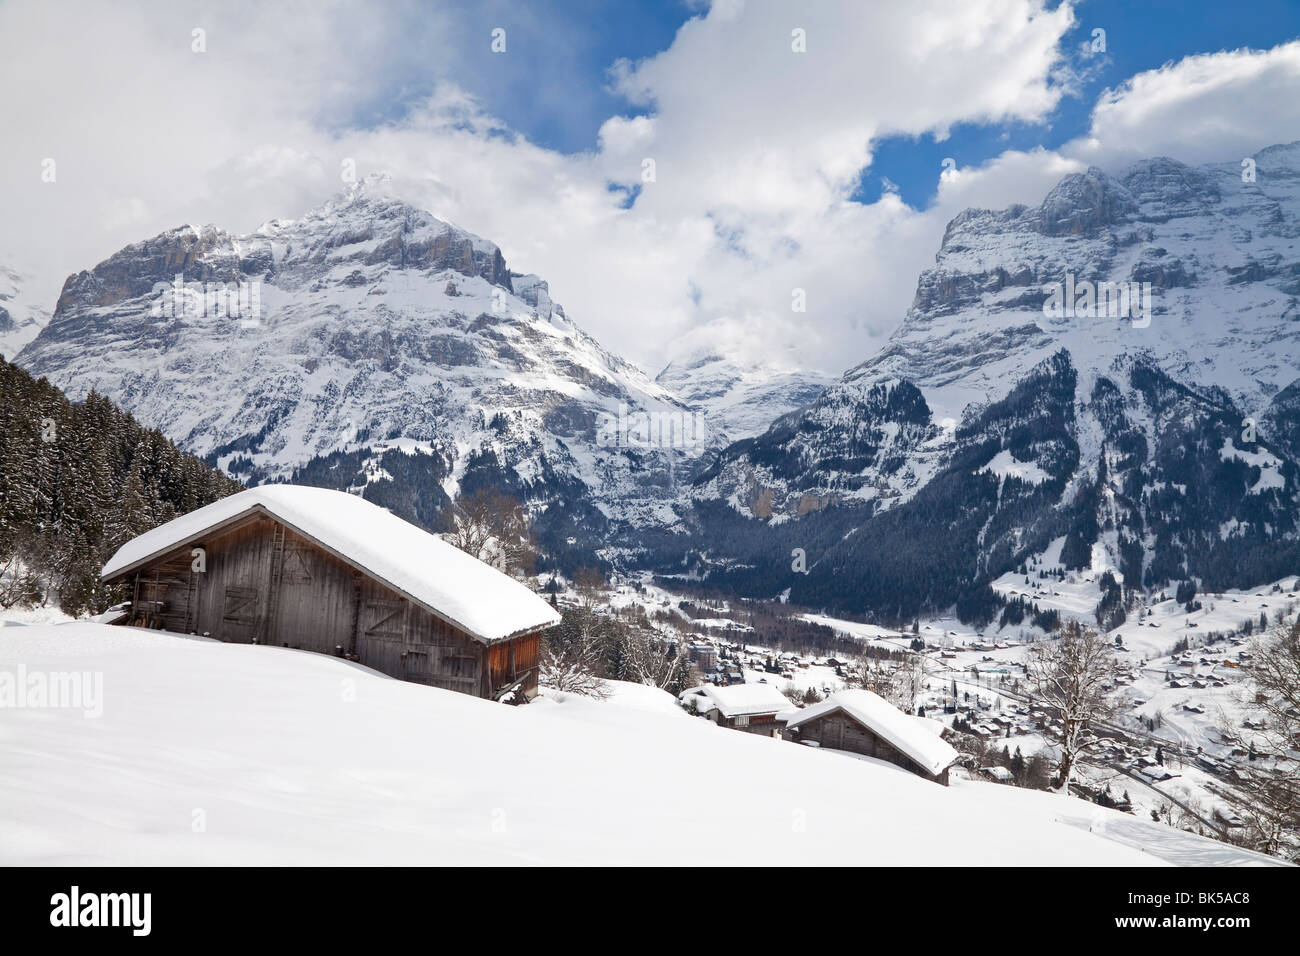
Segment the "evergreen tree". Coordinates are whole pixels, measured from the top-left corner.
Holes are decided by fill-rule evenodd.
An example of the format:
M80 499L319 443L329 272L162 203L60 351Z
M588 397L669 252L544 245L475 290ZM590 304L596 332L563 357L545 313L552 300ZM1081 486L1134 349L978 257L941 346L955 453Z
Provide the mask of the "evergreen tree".
M38 379L0 358L0 602L37 603L52 595L69 614L103 610L125 596L103 585L98 576L105 562L124 542L172 518L240 490L240 484L178 449L158 431L146 429L93 390L80 405L69 401L45 379Z

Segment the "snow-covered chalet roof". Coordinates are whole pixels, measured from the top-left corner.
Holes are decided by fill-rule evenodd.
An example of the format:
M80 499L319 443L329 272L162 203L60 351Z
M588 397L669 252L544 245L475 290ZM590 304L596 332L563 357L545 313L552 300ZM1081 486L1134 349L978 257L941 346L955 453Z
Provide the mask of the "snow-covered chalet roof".
M837 711L842 711L885 740L929 773L937 775L959 758L958 752L950 745L938 737L931 727L904 713L875 693L860 689L850 689L837 692L824 701L801 710L789 718L786 726L790 728Z
M702 688L703 694L722 715L727 718L765 714L772 714L793 709L788 698L773 686L759 683L746 683L724 686L708 685Z
M125 543L104 566L101 577L107 580L129 572L153 559L255 512L263 512L482 642L492 643L557 623L561 619L555 609L521 583L359 496L338 491L295 485L278 484L255 487L220 500L153 529Z

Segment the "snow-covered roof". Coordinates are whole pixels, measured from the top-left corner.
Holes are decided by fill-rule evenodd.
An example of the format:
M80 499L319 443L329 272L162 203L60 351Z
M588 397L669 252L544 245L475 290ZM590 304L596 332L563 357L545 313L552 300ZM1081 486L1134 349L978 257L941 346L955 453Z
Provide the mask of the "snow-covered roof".
M153 529L125 543L106 564L101 575L105 580L122 574L154 558L254 512L264 512L481 641L491 643L555 624L561 619L555 609L521 583L359 496L327 489L279 484L253 488L220 500Z
M791 709L791 704L788 698L773 686L759 683L746 683L722 687L709 685L703 688L703 694L724 717L730 718L763 714L772 714Z
M930 718L918 716L910 718L929 732L937 736L941 736L946 727L941 721Z
M801 724L839 710L844 712L875 733L928 772L937 775L959 758L958 752L952 746L938 737L929 726L904 713L875 693L860 689L851 689L838 692L821 702L799 711L788 720L787 727L794 728Z

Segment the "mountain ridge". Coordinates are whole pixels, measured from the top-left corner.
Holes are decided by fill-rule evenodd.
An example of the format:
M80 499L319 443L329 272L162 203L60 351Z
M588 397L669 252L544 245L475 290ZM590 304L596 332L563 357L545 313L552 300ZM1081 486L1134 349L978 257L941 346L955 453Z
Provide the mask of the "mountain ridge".
M436 527L456 491L499 486L530 503L545 546L560 566L596 561L680 575L736 592L847 611L901 616L952 606L995 615L986 582L1060 541L1067 562L1110 568L1131 589L1193 576L1234 587L1296 559L1300 385L1300 143L1260 150L1257 181L1244 183L1237 163L1192 167L1167 158L1143 159L1114 176L1096 168L1064 177L1036 207L962 211L949 222L933 265L918 277L915 299L884 348L833 380L706 350L649 375L599 345L568 318L541 278L510 271L498 247L391 196L386 183L367 180L296 220L272 220L245 237L208 227L182 227L130 246L66 283L51 322L19 357L25 367L71 389L102 391L194 451L252 481L287 479L358 491L426 527ZM203 323L184 313L157 315L159 298L176 275L208 306L211 285L258 286L261 323ZM791 552L806 553L807 572L792 572ZM705 435L686 418L704 413Z
M739 541L731 558L700 558L693 572L720 586L841 610L908 615L982 600L983 580L1029 559L1050 540L1066 535L1073 567L1092 561L1113 569L1128 587L1152 587L1185 577L1255 584L1281 565L1300 559L1294 514L1300 497L1292 415L1300 395L1300 143L1260 150L1257 181L1244 183L1238 163L1191 167L1165 157L1137 162L1115 177L1095 168L1064 177L1037 207L963 211L949 222L934 265L919 276L913 305L882 350L848 371L805 408L779 418L766 432L722 450L696 480L692 493L703 539ZM1051 314L1052 288L1073 288L1136 288L1148 315ZM790 550L801 536L808 550L809 573L791 574ZM765 548L747 524L786 525ZM1173 501L1169 487L1186 488L1191 475L1200 486ZM1050 422L1035 416L1034 402L1056 411ZM1067 475L1059 469L1072 455L1079 459ZM719 519L722 504L736 517Z

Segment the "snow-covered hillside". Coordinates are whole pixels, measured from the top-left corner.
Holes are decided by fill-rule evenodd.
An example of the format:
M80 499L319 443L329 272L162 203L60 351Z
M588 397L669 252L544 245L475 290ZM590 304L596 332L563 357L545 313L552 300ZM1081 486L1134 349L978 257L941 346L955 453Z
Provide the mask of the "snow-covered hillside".
M703 410L712 432L731 441L741 440L762 432L778 417L801 407L814 399L834 378L816 371L784 367L762 360L744 360L707 350L687 359L669 363L654 380L693 406Z
M0 794L0 862L7 864L649 863L675 866L707 844L713 865L804 863L1126 865L1255 863L1263 858L1076 800L963 781L946 789L891 766L718 728L688 716L662 691L622 684L611 702L549 697L517 709L389 678L343 661L311 653L81 623L0 627L0 674L74 672L102 675L101 716L85 716L83 708L0 708L0 761L7 784Z
M18 352L40 332L49 319L49 310L39 303L30 286L30 277L0 261L0 357L12 360Z

